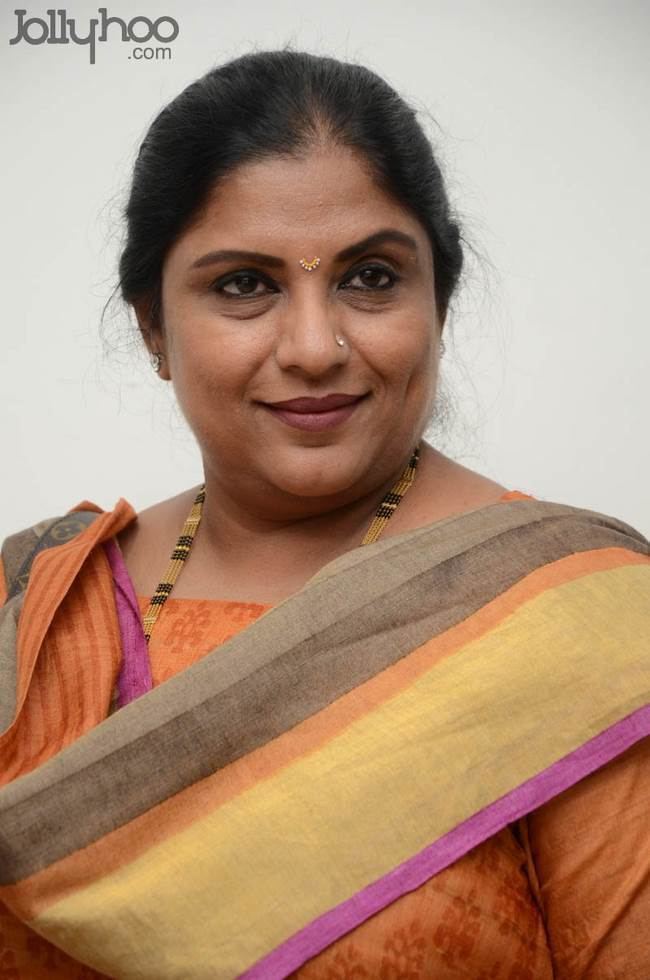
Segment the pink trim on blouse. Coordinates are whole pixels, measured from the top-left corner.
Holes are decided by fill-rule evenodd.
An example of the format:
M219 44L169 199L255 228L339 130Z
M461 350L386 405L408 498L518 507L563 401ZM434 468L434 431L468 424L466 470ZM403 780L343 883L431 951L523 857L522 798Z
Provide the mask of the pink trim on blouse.
M122 662L117 682L118 690L117 706L120 708L153 688L153 684L147 644L143 629L138 603L133 585L121 552L114 538L104 542L105 551L113 574L116 604L122 648Z

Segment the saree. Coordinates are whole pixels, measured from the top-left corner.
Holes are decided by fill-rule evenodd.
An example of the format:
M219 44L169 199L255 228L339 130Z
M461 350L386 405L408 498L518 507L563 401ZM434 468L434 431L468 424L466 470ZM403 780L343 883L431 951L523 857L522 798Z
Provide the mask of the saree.
M135 516L126 501L98 516L71 541L43 550L34 561L26 590L13 591L0 618L0 772L0 902L37 934L103 975L118 977L283 977L519 820L634 750L650 732L649 547L646 537L614 517L533 499L497 503L355 549L327 565L300 590L184 671L142 694L141 664L125 655L139 643L131 597L103 545ZM79 703L55 744L46 736L58 726L34 723L54 682L61 691L76 684ZM93 595L106 611L105 623L91 622L92 644L75 648L74 636Z

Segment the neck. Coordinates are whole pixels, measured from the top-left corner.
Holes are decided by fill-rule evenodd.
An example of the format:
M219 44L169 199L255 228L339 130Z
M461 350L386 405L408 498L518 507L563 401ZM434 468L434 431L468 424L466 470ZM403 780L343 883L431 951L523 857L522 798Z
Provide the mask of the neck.
M206 495L199 532L205 549L213 550L223 556L255 551L266 543L276 548L285 546L299 549L302 541L309 553L338 552L361 544L364 535L385 495L401 477L411 457L412 447L395 468L379 482L361 491L355 486L334 498L306 497L278 494L265 487L238 487L235 494L221 472L205 469Z

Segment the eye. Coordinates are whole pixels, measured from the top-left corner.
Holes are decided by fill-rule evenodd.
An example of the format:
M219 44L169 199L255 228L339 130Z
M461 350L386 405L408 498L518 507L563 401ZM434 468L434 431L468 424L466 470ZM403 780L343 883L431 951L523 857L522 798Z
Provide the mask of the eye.
M371 264L359 268L341 284L340 288L345 289L349 288L358 291L371 292L388 290L392 288L400 277L386 266L375 264ZM356 278L363 284L360 286L352 286L350 285ZM387 281L381 282L382 277Z
M213 284L211 288L221 295L231 299L236 299L257 298L266 295L270 290L266 289L261 291L257 290L256 286L260 284L264 285L264 281L258 274L251 271L240 271L226 278L219 279ZM238 291L224 288L227 286L235 286Z

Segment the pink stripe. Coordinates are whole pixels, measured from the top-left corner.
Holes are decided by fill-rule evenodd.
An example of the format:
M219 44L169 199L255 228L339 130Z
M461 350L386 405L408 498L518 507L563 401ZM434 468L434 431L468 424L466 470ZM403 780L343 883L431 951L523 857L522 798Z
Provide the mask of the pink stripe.
M280 980L339 938L404 894L417 888L430 878L512 822L524 816L609 762L642 738L650 735L650 706L644 706L588 741L579 748L474 815L416 855L338 906L323 914L240 975L241 980Z
M120 630L122 650L122 662L118 682L118 704L120 708L153 688L148 649L142 626L139 608L134 588L120 550L113 538L104 542L104 547L114 577L115 598Z

